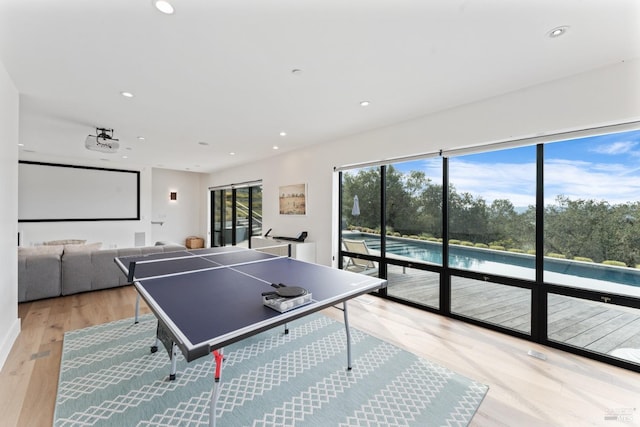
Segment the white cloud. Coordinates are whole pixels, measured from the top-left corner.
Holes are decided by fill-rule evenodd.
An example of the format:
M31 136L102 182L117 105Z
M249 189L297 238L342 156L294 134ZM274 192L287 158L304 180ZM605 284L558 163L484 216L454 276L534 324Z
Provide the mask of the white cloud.
M610 155L617 155L631 153L636 154L638 153L633 153L633 149L638 145L638 142L632 141L617 141L610 144L605 144L594 147L591 151L596 153Z
M581 161L555 160L545 163L544 177L545 181L545 204L555 203L556 196L563 195L573 199L607 200L610 204L616 204L640 201L640 177L637 169L620 164L604 164ZM458 160L450 162L450 180L458 192L468 192L477 197L481 197L489 204L497 199L508 199L517 207L524 207L535 204L535 178L536 168L535 163L473 163Z
M550 161L545 164L545 198L548 202L560 193L573 199L582 199L605 200L612 204L640 201L640 178L637 174L636 168L619 164L591 164L583 162L561 161Z
M450 181L459 193L468 192L477 197L481 197L489 204L498 199L508 199L515 207L524 207L535 204L535 191L536 169L535 162L525 163L471 163L458 159L450 161Z

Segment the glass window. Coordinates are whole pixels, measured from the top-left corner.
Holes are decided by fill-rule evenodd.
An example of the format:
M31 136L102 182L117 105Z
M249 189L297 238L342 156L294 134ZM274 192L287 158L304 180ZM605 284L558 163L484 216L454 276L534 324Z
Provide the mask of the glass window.
M449 162L449 267L533 280L535 279L535 243L536 157L536 146L529 146L452 158Z
M235 219L236 237L235 241L236 245L248 246L249 240L249 231L250 205L249 201L250 187L237 189L235 190L236 196L235 215L236 215Z
M531 290L467 278L451 276L451 312L521 332L530 333L531 329Z
M250 237L262 235L262 185L257 185L248 187L211 190L211 212L212 246L240 245L245 247L249 245Z
M413 260L440 265L442 264L442 158L431 158L389 165L386 169L386 255L390 258Z
M380 237L381 229L381 197L380 193L381 183L380 167L369 167L345 171L342 175L342 242L343 250L368 255L380 255L381 241ZM354 257L345 257L343 267L367 274L377 274L377 263L360 260Z
M252 220L251 225L251 236L261 236L263 228L262 205L262 186L252 186L251 189L251 216Z
M617 306L603 302L585 300L556 294L548 294L548 336L550 340L608 355L636 363L640 360L640 309Z
M544 225L544 281L552 283L595 290L640 296L640 189L640 131L631 131L546 144L544 148L544 196L545 202Z
M223 235L224 237L225 206L223 200L225 199L224 190L216 190L211 192L212 227L212 231L213 235L212 240L212 246L224 246Z
M388 280L387 295L391 296L438 309L440 306L440 274L435 272L427 271L395 265L388 265L387 270Z

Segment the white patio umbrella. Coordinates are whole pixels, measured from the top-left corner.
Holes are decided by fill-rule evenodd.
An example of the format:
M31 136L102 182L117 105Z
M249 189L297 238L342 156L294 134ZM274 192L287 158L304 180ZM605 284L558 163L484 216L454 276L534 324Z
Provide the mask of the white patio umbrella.
M358 196L356 195L355 194L353 202L352 215L355 216L359 216L360 214L360 210Z

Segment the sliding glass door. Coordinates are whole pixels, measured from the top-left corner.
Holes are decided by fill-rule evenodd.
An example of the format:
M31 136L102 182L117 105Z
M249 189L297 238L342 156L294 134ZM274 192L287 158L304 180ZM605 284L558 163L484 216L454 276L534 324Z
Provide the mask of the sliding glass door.
M549 340L579 349L611 356L624 360L635 357L636 362L640 362L640 310L634 301L640 298L640 164L640 132L626 132L545 144L544 150L544 194L545 198L544 221L544 281L560 291L547 295L547 319Z
M220 190L211 191L211 206L210 210L211 216L211 227L212 230L211 247L225 246L225 239L224 232L227 213L225 208L226 190L222 189Z
M536 228L536 146L518 148L452 157L449 161L448 223L449 227L448 268L484 274L480 278L455 272L451 279L451 313L510 329L527 334L531 333L532 290L524 287L514 286L510 280L499 280L498 275L535 282Z
M388 287L379 294L384 297L535 341L640 371L640 161L640 129L572 139L550 140L505 148L427 157L340 170L340 267L388 279Z
M212 234L211 246L221 246L236 245L250 247L250 237L260 235L262 230L262 185L256 184L238 187L211 189L211 207L210 211Z

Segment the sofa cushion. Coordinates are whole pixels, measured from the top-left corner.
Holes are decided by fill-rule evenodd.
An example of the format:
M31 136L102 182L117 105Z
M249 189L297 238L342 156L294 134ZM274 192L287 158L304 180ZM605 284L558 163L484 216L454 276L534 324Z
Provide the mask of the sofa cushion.
M85 244L69 243L65 245L45 245L29 247L19 247L18 252L18 302L22 302L107 288L121 286L129 283L114 261L115 257L184 250L184 246L177 244L170 244L148 247L141 247L100 250L101 243Z
M41 246L23 247L18 247L18 256L23 256L46 255L54 255L59 257L63 254L64 246L62 245L39 245Z
M28 256L24 255L18 257L18 302L22 302L59 296L61 293L61 263L60 256L54 253L45 253Z
M106 249L85 251L80 248L66 249L62 256L62 295L68 295L80 292L110 288L128 284L127 278L121 271L115 262L115 257L138 256L153 253L181 250L184 246L173 244L171 245L126 248L118 249Z
M65 252L61 258L62 276L62 284L61 295L68 295L80 292L91 291L92 266L91 261L91 252Z
M92 252L101 249L103 243L99 242L94 243L86 244L64 244L64 252L68 253L81 252Z

